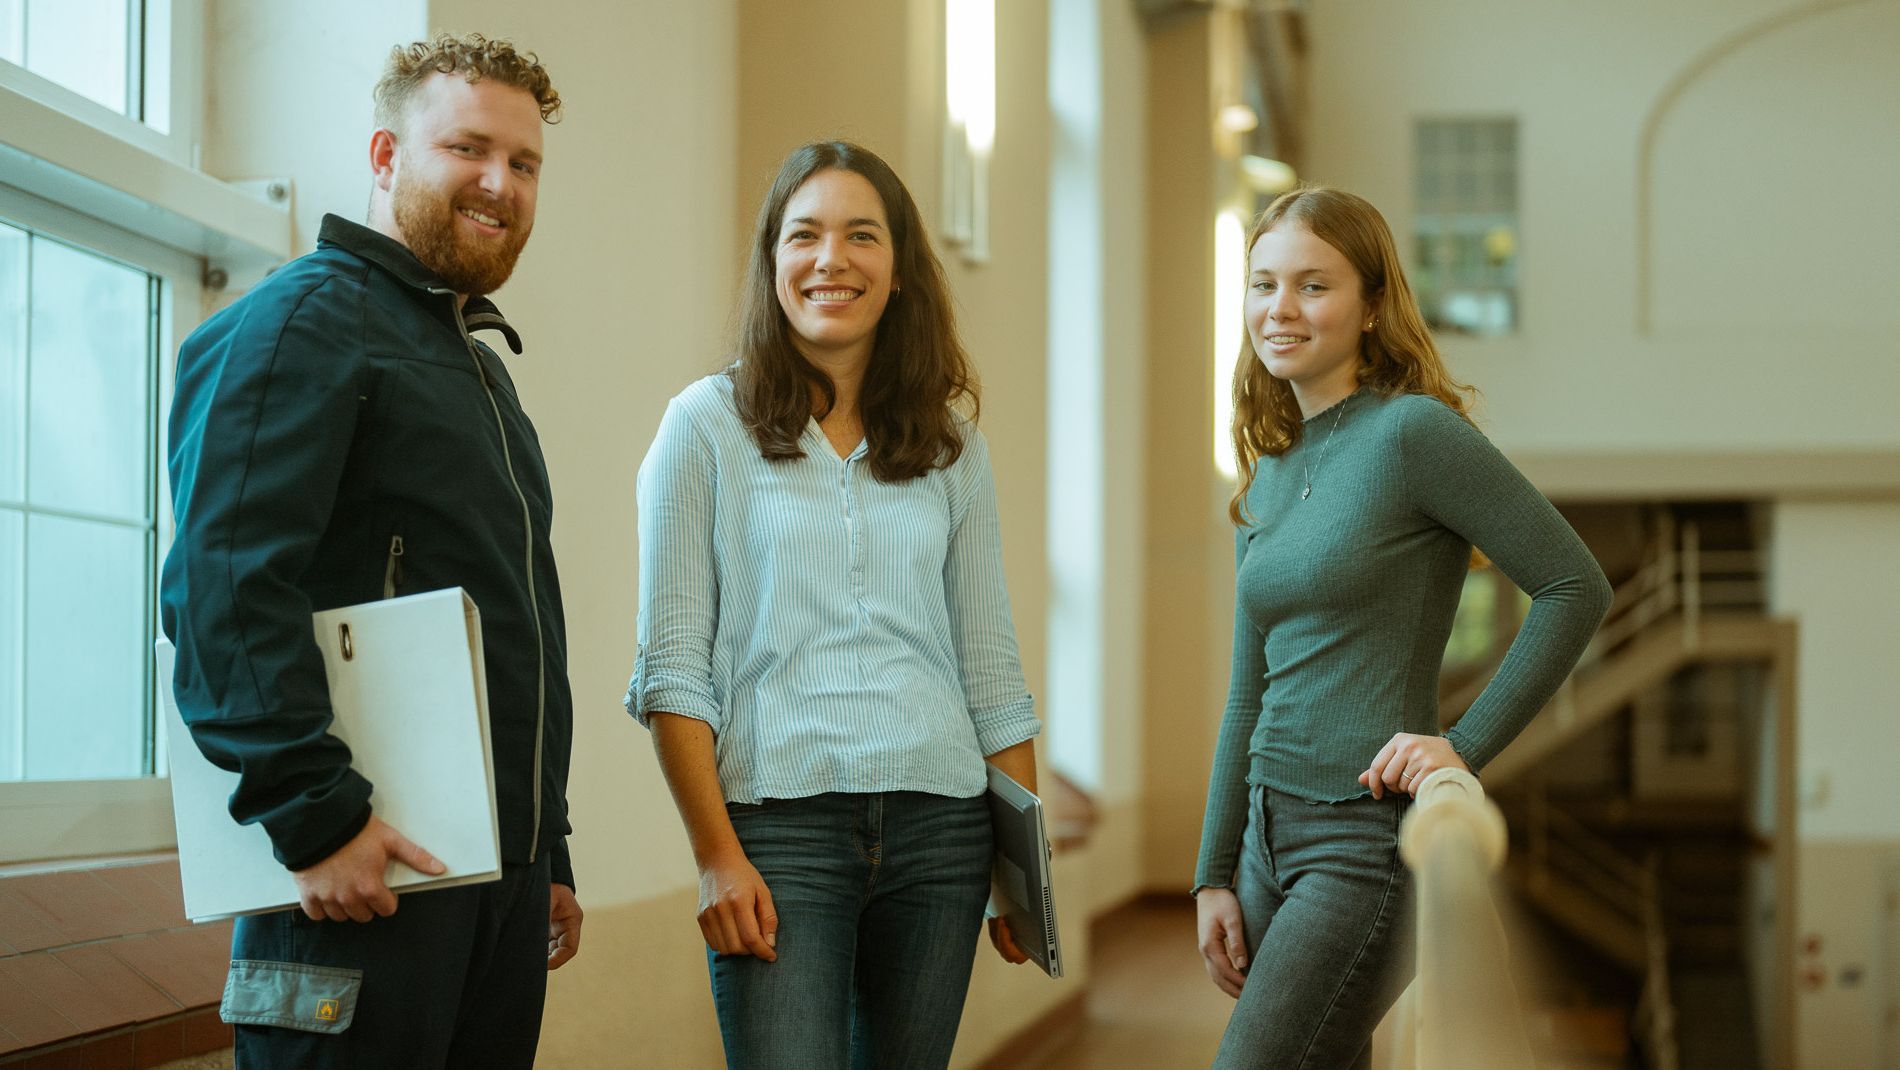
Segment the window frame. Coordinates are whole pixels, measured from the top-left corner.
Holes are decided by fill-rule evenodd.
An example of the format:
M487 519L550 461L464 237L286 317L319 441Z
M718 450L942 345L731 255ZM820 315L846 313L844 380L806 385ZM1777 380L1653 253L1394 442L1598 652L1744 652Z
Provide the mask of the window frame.
M287 203L270 204L197 170L203 106L203 0L147 0L142 48L165 47L166 131L160 131L15 64L0 59L0 215L45 236L130 265L157 277L158 367L153 402L155 453L151 469L156 558L161 562L174 536L170 492L163 471L177 347L207 314L206 274L211 266L226 268L233 279L249 279L292 256L292 223ZM0 782L0 865L170 850L176 845L164 758L163 705L151 694L154 775L129 778Z
M163 707L147 682L154 773L141 777L0 782L0 863L165 850L175 846L162 725L157 720ZM157 277L157 353L152 480L155 559L161 563L172 541L174 529L169 481L163 477L164 460L169 451L167 423L178 347L203 316L202 260L31 194L0 186L0 217L43 236L128 265ZM156 635L156 601L152 629Z
M152 155L187 168L197 165L202 90L202 61L190 44L203 40L203 0L163 0L159 3L127 6L139 8L128 21L128 31L142 38L140 61L126 65L138 74L140 96L145 99L153 88L151 46L156 35L165 50L165 130L161 130L10 61L0 58L0 90L39 102L83 124L116 137Z
M1442 303L1447 294L1465 291L1461 279L1444 277L1455 259L1442 248L1463 229L1457 224L1494 214L1516 243L1523 242L1524 120L1518 114L1477 113L1422 113L1411 116L1411 183L1412 213L1403 254L1423 315L1441 344L1450 339L1478 343L1510 340L1523 334L1524 302L1521 245L1512 250L1509 285L1481 287L1482 292L1506 296L1510 322L1505 330L1470 330L1442 321ZM1424 148L1428 126L1439 128L1439 137L1450 135L1460 127L1472 130L1489 126L1510 127L1510 191L1507 207L1493 203L1482 209L1452 203L1458 198L1441 191L1429 200L1420 188L1430 158L1434 166L1452 157L1467 166L1496 152L1485 148L1469 154L1440 150L1429 153ZM1429 237L1441 245L1441 252L1430 265L1418 255L1419 242ZM1431 168L1441 180L1449 173L1440 166ZM1486 182L1498 172L1489 171L1478 179Z
M163 727L155 720L162 708L157 696L147 696L152 712L153 775L65 781L0 781L0 863L166 849L176 845L171 821L171 779L163 771ZM203 305L202 261L197 258L33 195L0 185L0 218L158 277L158 362L152 479L155 554L161 564L173 537L170 484L162 475L168 448L165 416L170 410L179 343L198 325Z

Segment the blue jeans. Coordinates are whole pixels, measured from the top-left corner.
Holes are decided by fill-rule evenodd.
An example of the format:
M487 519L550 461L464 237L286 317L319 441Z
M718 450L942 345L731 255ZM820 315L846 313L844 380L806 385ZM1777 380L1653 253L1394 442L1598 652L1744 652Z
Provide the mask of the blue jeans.
M1370 1067L1370 1035L1413 974L1413 901L1410 874L1398 854L1399 823L1411 799L1400 794L1316 804L1269 788L1254 786L1235 882L1249 948L1247 977L1214 1063L1217 1070L1341 1070Z
M729 1069L738 1070L902 1070L947 1067L964 1003L988 892L992 857L991 821L984 798L959 799L914 792L832 794L727 807L741 845L771 892L778 917L775 963L747 955L709 954L712 989Z

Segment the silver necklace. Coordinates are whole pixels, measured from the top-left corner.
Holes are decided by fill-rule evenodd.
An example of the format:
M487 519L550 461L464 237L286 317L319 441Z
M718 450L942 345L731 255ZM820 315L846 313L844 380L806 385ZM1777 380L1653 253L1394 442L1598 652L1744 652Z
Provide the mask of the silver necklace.
M1304 485L1300 498L1303 502L1310 497L1313 488L1312 473L1323 464L1324 457L1331 438L1336 431L1343 416L1343 410L1347 399L1343 399L1335 405L1335 420L1322 444L1318 458L1309 465L1303 462L1303 471Z

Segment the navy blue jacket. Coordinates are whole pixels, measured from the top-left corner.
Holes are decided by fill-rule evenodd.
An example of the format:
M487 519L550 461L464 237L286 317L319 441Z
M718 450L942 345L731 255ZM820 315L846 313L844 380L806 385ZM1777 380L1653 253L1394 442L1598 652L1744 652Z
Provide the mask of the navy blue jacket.
M162 572L162 625L177 648L174 692L195 741L212 762L241 774L230 810L239 822L262 822L282 862L294 870L319 862L359 832L369 818L373 786L351 767L348 747L327 731L333 714L310 618L313 611L453 586L466 588L481 612L503 860L528 863L549 852L555 880L572 885L565 798L572 720L562 608L550 542L551 490L539 443L500 357L468 332L498 329L518 355L521 342L489 300L473 297L458 311L455 294L400 243L360 225L326 215L316 252L287 264L191 334L180 350L168 446L177 535Z

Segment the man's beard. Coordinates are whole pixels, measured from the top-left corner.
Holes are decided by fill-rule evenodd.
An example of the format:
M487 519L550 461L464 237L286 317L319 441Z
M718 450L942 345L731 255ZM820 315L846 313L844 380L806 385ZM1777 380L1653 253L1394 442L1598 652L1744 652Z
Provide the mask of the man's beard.
M503 222L503 234L488 241L462 231L457 222L457 198L440 193L417 182L398 180L393 193L393 213L406 245L422 263L458 293L471 296L493 293L509 278L531 229L520 225L513 211L495 202L466 197L468 207Z

